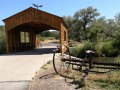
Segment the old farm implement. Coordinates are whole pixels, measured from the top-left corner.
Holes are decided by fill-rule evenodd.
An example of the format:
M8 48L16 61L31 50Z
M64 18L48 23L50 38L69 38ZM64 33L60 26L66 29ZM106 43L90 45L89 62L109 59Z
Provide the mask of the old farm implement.
M120 69L120 63L118 62L113 61L101 60L94 59L92 55L96 53L96 51L88 50L86 52L86 57L82 59L75 57L71 56L70 51L68 47L64 45L65 46L59 46L54 50L53 59L53 63L54 69L56 72L58 74L65 77L66 78L72 78L70 79L74 78L73 79L77 78L77 73L75 73L76 71L81 72L85 73L84 74L82 77L84 81L85 80L87 76L91 73L98 74L103 74L115 71ZM60 47L64 48L67 51L63 54L61 54L60 51Z

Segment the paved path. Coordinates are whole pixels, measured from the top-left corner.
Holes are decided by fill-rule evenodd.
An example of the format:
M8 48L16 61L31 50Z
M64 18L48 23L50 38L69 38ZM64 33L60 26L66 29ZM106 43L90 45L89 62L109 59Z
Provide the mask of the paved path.
M35 74L36 71L42 66L50 60L52 60L52 57L53 53L51 53L52 49L56 47L54 46L55 47L51 46L47 46L43 47L43 48L30 51L24 52L14 53L2 55L0 57L0 90L28 90L29 81L30 81Z

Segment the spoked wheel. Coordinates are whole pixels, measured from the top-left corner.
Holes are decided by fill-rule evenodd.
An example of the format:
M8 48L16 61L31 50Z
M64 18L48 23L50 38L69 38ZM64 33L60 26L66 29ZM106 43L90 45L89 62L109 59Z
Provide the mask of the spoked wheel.
M53 64L55 72L60 75L66 77L69 72L69 67L70 65L68 61L67 62L64 60L65 58L69 60L70 60L70 53L69 49L65 46L63 46L61 47L65 49L65 53L64 54L60 53L60 47L62 46L58 46L55 50L53 56Z

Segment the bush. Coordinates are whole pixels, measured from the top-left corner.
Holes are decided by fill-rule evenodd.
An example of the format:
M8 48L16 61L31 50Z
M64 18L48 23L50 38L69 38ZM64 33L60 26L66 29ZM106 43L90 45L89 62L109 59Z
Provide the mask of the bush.
M120 49L117 47L119 47L118 44L119 46L118 42L113 41L110 41L106 42L100 42L95 45L95 49L98 51L96 55L94 56L102 56L104 53L106 57L115 57L119 55ZM85 43L84 44L84 45L79 47L79 46L72 49L71 51L71 55L79 58L84 58L86 55L85 51L88 50L93 50L92 46L93 48L93 44L91 42L87 42Z
M102 54L103 42L100 42L95 45L95 49L97 50L97 55L100 57Z
M114 57L118 56L119 52L119 50L116 46L115 48L115 43L112 41L108 41L110 42L104 42L102 49L102 54L104 54L108 57Z
M0 30L0 54L7 52L6 51L6 43L5 34L3 30Z
M120 51L120 41L116 40L113 40L112 43L114 48L118 48Z
M79 46L72 49L71 51L71 55L79 58L84 58L86 55L86 50L91 50L92 48L92 43L90 42L85 42L83 46L79 47Z
M78 57L79 53L79 51L80 47L77 47L73 48L69 51L71 51L71 55L77 57Z

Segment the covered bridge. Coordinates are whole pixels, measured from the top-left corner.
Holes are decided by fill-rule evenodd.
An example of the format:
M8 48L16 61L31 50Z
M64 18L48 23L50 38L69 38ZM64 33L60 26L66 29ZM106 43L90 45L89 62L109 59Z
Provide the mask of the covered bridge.
M63 45L68 45L68 34L67 27L63 19L63 18L60 17L43 11L42 11L31 7L27 9L18 13L3 20L4 24L5 22L6 39L6 43L7 53L11 52L22 51L30 50L35 48L36 46L36 35L40 32L47 30L54 29L54 30L58 30L60 34L60 44ZM64 52L64 48L61 48L61 52Z

